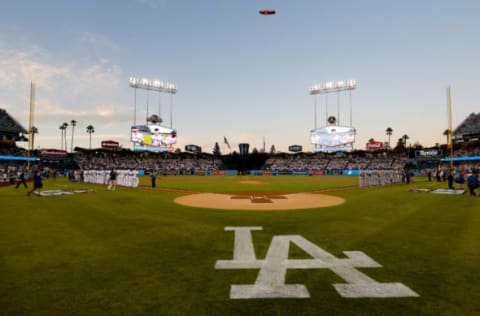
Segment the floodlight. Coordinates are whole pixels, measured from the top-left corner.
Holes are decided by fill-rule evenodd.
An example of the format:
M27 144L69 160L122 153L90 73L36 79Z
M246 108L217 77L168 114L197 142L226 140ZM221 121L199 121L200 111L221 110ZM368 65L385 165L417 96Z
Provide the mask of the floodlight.
M341 81L338 81L334 82L330 81L323 84L319 84L313 85L310 89L310 93L311 95L318 94L325 94L333 92L337 92L349 90L354 90L356 87L356 80L346 80Z
M355 88L356 86L356 80L348 80L347 83L347 87L350 88Z
M156 80L151 80L146 78L130 77L129 82L130 87L143 89L148 90L152 90L169 93L174 95L177 91L176 85L169 83L165 83L162 81L155 79Z

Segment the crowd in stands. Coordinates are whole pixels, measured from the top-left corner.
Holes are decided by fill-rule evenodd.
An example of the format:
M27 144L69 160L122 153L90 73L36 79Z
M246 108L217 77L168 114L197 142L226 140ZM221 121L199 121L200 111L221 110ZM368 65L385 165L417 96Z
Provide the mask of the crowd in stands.
M143 170L148 174L153 173L174 175L195 174L195 170L215 170L224 169L221 158L206 154L197 155L186 153L161 153L118 151L83 151L74 153L74 159L79 170L109 170L113 168L119 170ZM334 154L313 153L301 153L299 154L277 154L267 159L264 165L264 170L290 170L294 171L315 170L323 170L327 173L332 170L357 169L366 169L377 170L403 168L407 158L402 156L378 155L363 155L347 154L340 157ZM26 162L5 161L0 164L0 179L8 179L10 174L26 168ZM7 154L14 155L13 151ZM18 150L15 154L22 153Z
M454 156L457 157L465 157L480 156L480 147L478 148L464 148L458 149L454 151Z
M144 170L146 174L171 175L183 175L194 174L199 170L221 170L226 168L222 161L222 157L204 153L197 154L187 153L162 153L100 150L84 150L68 155L74 162L74 169L83 170L109 170L113 168L117 170ZM264 170L274 170L281 171L285 170L296 171L320 170L325 174L339 174L344 170L403 170L411 160L406 153L397 153L385 151L378 152L355 151L348 153L304 153L290 154L282 153L270 155L263 165ZM7 160L0 160L0 182L8 182L17 177L19 173L27 169L27 163L23 161ZM480 156L480 146L457 148L453 154L457 157ZM0 155L11 156L26 156L26 149L10 146L9 148L0 148ZM455 170L480 170L480 161L468 161L455 164ZM449 169L446 163L441 164L437 161L425 168L419 167L425 174L429 171L435 173L436 169ZM41 170L55 170L55 166L47 165L47 158L32 164L31 168L41 168ZM68 170L58 170L58 174Z
M392 169L399 169L404 168L407 162L408 158L406 157L399 157L401 158L396 158L393 162L391 166Z
M272 170L296 170L296 171L309 169L324 170L329 163L331 161L320 155L318 156L309 156L298 154L299 155L284 156L275 156L268 159L265 164L265 168Z
M27 151L26 149L14 146L9 146L7 147L0 147L0 155L3 156L17 156L15 157L22 156L27 156Z
M26 180L32 178L34 174L37 170L41 172L43 177L56 177L57 171L48 167L44 167L38 163L31 163L30 167L30 171L28 171L28 167L26 162L7 161L1 162L0 160L0 183L8 183L12 184L16 183L22 173L23 173Z
M26 169L27 163L23 161L0 160L0 182L10 182L15 181L19 172ZM4 148L0 148L0 156L14 156L16 157L21 156L26 156L26 152L23 148L13 147L6 147Z
M304 170L323 170L327 171L338 170L361 170L368 169L375 170L400 169L405 166L407 159L405 155L401 154L391 155L384 153L376 155L370 153L366 154L363 152L360 154L350 153L340 157L334 154L325 154L321 153L311 154L281 155L269 158L265 164L265 168L273 170L293 170L297 171Z
M156 153L143 152L139 153L127 152L106 152L108 151L96 152L85 152L76 154L75 159L80 169L85 170L109 170L113 168L120 170L143 170L147 173L170 174L194 174L194 170L220 169L221 160L210 157L205 157L188 154Z
M43 177L55 177L58 175L58 171L54 168L48 166L46 162L41 160L31 161L29 165L27 161L0 159L0 183L10 183L12 184L16 182L22 173L26 179L32 178L36 171L41 171ZM27 157L29 153L24 148L14 147L0 147L0 156ZM33 154L32 157L36 157Z
M372 159L364 157L356 157L358 158L351 159L349 160L347 165L345 169L355 170L356 169L360 170L364 169L368 169L370 165L376 166L375 167L375 168L379 167ZM380 159L376 159L375 157L375 160L380 160L382 163L382 168L386 168L384 169L390 168L391 163L391 159L385 159L387 160Z
M160 174L176 175L195 174L195 170L219 170L224 168L221 158L208 154L172 153L162 153L119 151L97 151L93 150L77 152L73 155L77 170L109 170L113 168L119 170L144 170L147 175L153 173ZM317 170L323 170L327 174L334 170L363 170L367 169L374 170L400 169L404 167L408 158L403 155L382 153L377 154L360 152L360 154L350 153L340 155L321 153L277 154L267 159L264 165L264 170L290 170L294 171ZM25 162L5 161L0 164L0 179L5 181L10 178L10 174L19 172L27 167ZM3 154L14 155L19 155L26 152L19 149L10 149L8 153L3 150Z
M474 114L476 113L472 113L454 130L454 135L476 134L480 133L480 113Z
M462 144L454 150L453 155L455 158L466 157L480 157L480 147L474 143L468 143L466 144ZM480 160L471 160L469 161L454 162L454 171L458 173L478 172L480 169ZM470 115L469 118L473 118L479 121L480 117L480 113L475 116L474 114ZM442 168L448 171L449 167L449 162L444 162ZM448 152L448 150L445 151Z

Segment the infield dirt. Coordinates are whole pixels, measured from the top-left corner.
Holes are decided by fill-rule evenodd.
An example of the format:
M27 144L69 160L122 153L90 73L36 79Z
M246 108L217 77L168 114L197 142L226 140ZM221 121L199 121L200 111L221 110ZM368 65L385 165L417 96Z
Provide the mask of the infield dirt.
M271 211L317 208L333 206L343 204L345 200L339 197L322 194L305 193L281 194L269 194L261 193L248 195L244 193L240 195L234 194L204 193L193 194L177 197L174 202L181 205L202 208L233 210ZM271 200L267 203L254 203L259 198Z

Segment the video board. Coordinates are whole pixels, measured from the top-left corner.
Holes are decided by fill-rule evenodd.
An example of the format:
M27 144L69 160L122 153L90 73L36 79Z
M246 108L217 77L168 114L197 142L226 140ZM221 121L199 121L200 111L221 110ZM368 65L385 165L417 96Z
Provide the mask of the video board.
M349 127L332 125L324 127L311 130L311 142L314 146L313 150L319 152L349 151L353 150L353 144L355 140L356 131L354 127Z
M177 141L177 134L175 130L155 124L151 124L147 125L137 125L131 127L131 140L134 144L134 151L167 151L171 152L174 150L173 146Z
M192 144L188 144L190 145L185 145L185 151L196 153L200 153L202 150L202 148L200 146Z
M301 152L303 148L302 147L301 145L292 145L288 147L288 150L291 152Z

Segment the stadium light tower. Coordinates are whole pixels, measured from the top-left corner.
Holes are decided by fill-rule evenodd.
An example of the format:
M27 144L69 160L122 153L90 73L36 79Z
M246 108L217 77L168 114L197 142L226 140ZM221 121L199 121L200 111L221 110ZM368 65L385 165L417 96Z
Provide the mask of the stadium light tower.
M28 131L29 135L28 144L28 150L27 155L29 159L31 154L33 150L33 140L34 134L33 136L34 130L34 121L35 93L35 85L32 80L30 88L30 98L29 119L29 127ZM27 163L27 170L29 173L30 169L30 160L28 160Z
M356 89L357 84L356 80L347 80L345 81L327 82L323 84L319 84L311 86L309 93L315 96L314 103L314 129L310 131L310 136L311 142L314 146L313 150L316 152L319 151L325 152L342 151L349 151L353 149L353 145L355 141L356 130L352 125L352 112L351 91ZM350 123L350 127L341 124L340 117L340 93L344 91L349 91ZM326 111L325 124L319 129L317 125L317 94L325 94ZM329 116L328 101L328 95L331 93L337 93L337 116Z
M176 94L177 88L175 84L164 82L160 80L156 79L151 79L135 77L129 77L129 86L134 88L135 92L134 97L134 125L136 125L136 90L139 89L147 90L147 118L148 116L148 92L151 90L156 91L160 93L167 93L171 95ZM173 118L173 114L172 101L170 103L170 124L172 125ZM159 113L160 111L160 102L159 104Z
M447 96L447 107L448 127L447 133L448 137L448 142L447 147L449 151L451 160L450 161L450 168L452 171L453 167L453 134L452 117L452 113L451 92L451 88L449 85L446 90Z
M326 118L328 118L328 94L337 92L337 122L340 123L340 92L345 91L349 91L349 98L350 120L350 126L352 126L352 112L351 91L356 89L357 84L356 80L345 80L347 81L328 82L321 84L316 84L310 88L310 95L315 95L314 106L314 120L315 128L317 128L317 104L316 95L321 94L325 94L326 106Z

